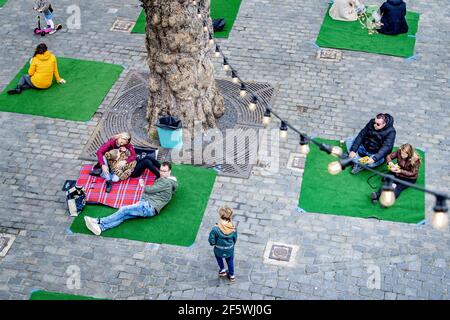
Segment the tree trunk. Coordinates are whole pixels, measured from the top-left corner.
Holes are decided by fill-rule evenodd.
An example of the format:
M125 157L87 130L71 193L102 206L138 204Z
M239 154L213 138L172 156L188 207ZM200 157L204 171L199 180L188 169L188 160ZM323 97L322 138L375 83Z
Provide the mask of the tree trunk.
M215 127L217 118L221 117L224 113L224 102L214 80L213 65L211 61L214 46L209 45L209 32L204 31L204 21L206 21L209 31L213 33L209 11L210 7L210 0L197 0L195 5L192 0L141 0L145 10L147 19L146 36L146 45L148 53L148 62L150 70L149 87L150 94L147 112L148 130L151 136L155 131L155 125L159 117L163 115L173 115L182 120L183 128L192 132L195 124L201 123L204 130ZM202 18L198 18L198 9L202 13Z

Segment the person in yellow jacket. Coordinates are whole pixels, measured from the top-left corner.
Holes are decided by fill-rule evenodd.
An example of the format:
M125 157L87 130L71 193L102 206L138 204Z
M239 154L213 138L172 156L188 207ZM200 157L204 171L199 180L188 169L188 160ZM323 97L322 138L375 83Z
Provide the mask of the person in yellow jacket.
M8 94L20 94L23 90L30 89L48 89L52 84L54 76L58 84L63 84L67 82L59 76L56 56L50 52L45 44L41 42L37 47L34 55L30 62L30 67L27 75L22 76L16 88L8 91Z

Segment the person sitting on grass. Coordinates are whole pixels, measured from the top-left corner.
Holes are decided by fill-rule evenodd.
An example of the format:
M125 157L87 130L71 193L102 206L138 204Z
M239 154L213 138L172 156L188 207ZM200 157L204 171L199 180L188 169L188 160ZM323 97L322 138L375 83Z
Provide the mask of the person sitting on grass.
M417 182L418 174L421 163L420 157L412 145L407 143L400 146L398 150L390 154L386 158L386 162L388 163L388 167L390 171L389 175L393 176L398 179L414 184ZM394 188L395 198L398 198L402 191L408 188L407 186L400 184L393 183ZM381 187L377 192L373 192L371 195L372 202L377 202L381 194ZM391 161L397 158L397 165Z
M356 138L347 138L346 143L347 149L349 153L349 157L353 158L354 164L351 173L355 174L365 169L360 165L359 165L361 157L367 157L367 162L363 163L371 168L376 167L384 163L386 155L392 152L396 135L396 131L393 126L394 122L392 115L380 113L375 118L370 120L362 130L361 130Z
M136 178L141 176L147 168L149 170L156 176L157 180L160 176L159 170L161 165L151 154L141 159L137 160L136 152L131 142L131 136L127 131L114 136L101 146L96 153L98 162L93 168L100 166L102 170L101 176L106 179L106 192L109 193L112 188L112 183L119 181L117 178L113 179L114 178L111 174L108 166L103 156L110 150L122 147L126 148L129 152L129 157L125 160L123 160L118 164L123 167L127 166L131 167L132 162L136 161L134 168L130 175L131 178Z
M178 185L176 177L171 176L171 171L172 165L168 162L162 162L160 170L160 179L156 180L154 185L145 187L141 201L138 203L120 208L118 211L111 215L103 218L94 218L86 216L84 218L86 226L94 235L99 235L104 231L118 226L126 220L140 217L149 218L158 215L165 206L171 201L172 197L175 192ZM142 187L144 183L142 179L140 183Z
M387 0L380 8L379 12L381 16L381 26L378 30L380 33L388 35L396 35L408 32L408 26L405 18L407 13L405 1L401 0Z
M335 20L346 21L356 21L358 18L358 13L363 11L365 7L361 0L334 0L333 4L329 11L330 17Z
M41 42L37 47L34 55L30 63L28 74L22 76L16 88L8 91L8 94L20 94L23 90L30 89L47 89L51 87L54 75L57 83L65 85L66 81L60 77L58 70L57 61L56 57L50 52L45 44Z
M212 229L209 235L209 241L210 245L214 246L214 252L219 268L219 277L225 277L227 276L232 283L236 280L234 272L234 249L237 239L237 232L232 220L233 210L226 206L219 210L220 221ZM228 271L225 269L224 262L225 258L228 267Z

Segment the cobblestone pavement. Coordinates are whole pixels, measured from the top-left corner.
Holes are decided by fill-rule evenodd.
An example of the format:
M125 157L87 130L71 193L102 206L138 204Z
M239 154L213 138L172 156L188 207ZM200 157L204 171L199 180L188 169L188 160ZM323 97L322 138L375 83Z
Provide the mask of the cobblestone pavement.
M0 259L0 299L27 299L33 288L116 299L448 299L450 295L450 237L448 232L435 232L431 227L316 214L300 214L295 212L303 174L286 169L289 153L297 152L298 142L293 134L281 148L279 173L271 174L256 166L250 179L218 177L195 244L188 248L66 233L72 219L66 213L61 186L66 179L75 179L82 161L78 159L84 145L130 70L146 70L144 36L108 31L117 17L135 20L140 10L138 1L60 1L56 6L56 15L64 23L68 5L77 4L81 7L82 30L64 30L44 40L57 55L122 64L127 68L90 122L82 123L0 112L0 231L17 235L8 256ZM427 186L450 193L450 107L449 51L450 7L448 0L408 1L409 9L422 13L416 49L417 60L345 51L341 62L323 62L316 59L316 50L311 43L318 33L328 1L279 0L244 0L231 37L219 43L242 77L250 81L268 82L280 88L274 108L297 127L322 137L339 139L356 133L376 112L388 112L394 115L398 132L397 143L408 141L427 150ZM0 11L2 42L0 49L0 90L5 87L29 57L40 39L33 36L35 17L27 1L9 1ZM232 285L216 277L216 266L207 239L208 230L215 223L218 206L230 204L236 211L240 235L236 255L238 282ZM300 246L294 268L263 264L263 253L268 240ZM81 273L81 288L73 291L67 286L69 266L79 266ZM380 271L380 286L373 285L371 278ZM433 199L427 197L427 209L432 207ZM224 77L218 61L217 76Z

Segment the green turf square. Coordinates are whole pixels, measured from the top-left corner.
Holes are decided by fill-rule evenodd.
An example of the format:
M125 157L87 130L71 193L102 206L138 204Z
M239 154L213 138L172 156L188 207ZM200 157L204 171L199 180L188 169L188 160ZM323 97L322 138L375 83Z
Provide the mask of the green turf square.
M374 175L369 181L376 189L370 187L368 180L374 174L366 170L352 176L350 167L341 173L335 176L328 173L327 167L329 163L337 159L319 150L317 146L311 144L311 150L306 160L300 195L299 207L308 212L329 214L365 218L373 217L383 220L410 223L417 223L425 219L425 193L409 188L403 191L392 207L382 209L378 204L372 204L370 198L371 192L376 191L381 184L381 177ZM418 178L417 185L424 187L425 181L425 153L420 150L417 150L421 158L421 165ZM318 139L318 140L331 145L339 145L338 141ZM385 164L376 168L376 170L387 173L387 168Z
M105 97L119 77L124 67L118 65L93 61L89 61L66 58L57 58L60 76L68 82L64 85L56 84L55 79L53 84L49 89L43 90L25 90L19 95L8 95L7 91L16 87L21 76L27 74L30 63L27 63L0 95L0 111L27 114L77 121L88 121L96 111Z
M242 0L211 0L211 4L210 13L212 19L225 18L226 25L223 31L213 33L215 38L228 38L233 26L235 20L236 20ZM132 33L138 33L142 34L145 33L146 21L145 12L142 10L140 14L132 31Z
M419 14L415 12L407 12L406 18L409 29L408 34L392 35L377 34L369 35L367 29L363 29L359 21L350 22L344 21L338 21L331 18L328 9L322 24L316 43L319 47L342 49L403 57L410 57L414 55L414 51L416 40L415 36L418 30Z
M110 229L102 233L102 236L116 238L122 238L139 241L157 243L162 243L183 246L189 246L193 244L196 238L215 180L217 174L214 170L186 165L173 165L172 172L178 181L178 188L170 203L164 208L160 214L152 218L132 219L126 221L116 228ZM98 205L87 205L79 216L76 217L71 227L72 232L86 234L92 234L86 227L84 221L84 216L99 217L104 217L117 211L117 209Z
M68 294L51 292L39 290L39 291L33 291L30 297L30 300L48 300L46 301L55 300L103 300L97 298L85 296Z

